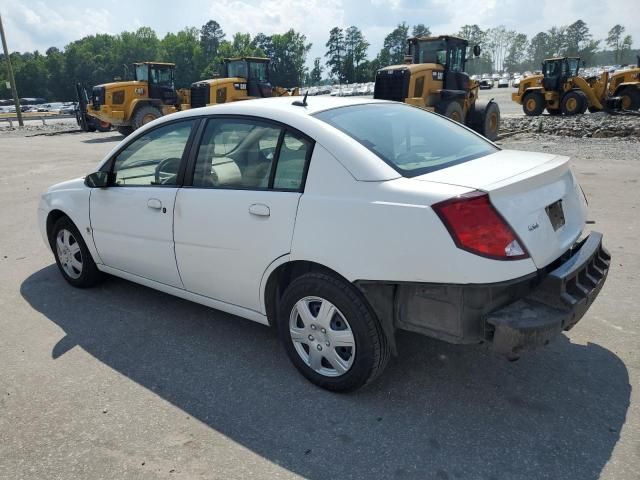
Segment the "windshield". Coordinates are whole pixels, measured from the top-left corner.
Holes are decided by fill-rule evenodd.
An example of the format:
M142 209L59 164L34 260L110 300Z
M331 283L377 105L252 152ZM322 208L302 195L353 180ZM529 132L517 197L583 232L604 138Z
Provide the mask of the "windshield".
M135 67L135 79L138 81L148 81L148 69L147 65L143 64L136 64Z
M570 58L568 59L569 69L569 74L573 76L577 76L579 68L579 59L577 58Z
M233 61L228 63L228 77L235 77L248 78L247 65L246 61Z
M260 82L264 82L268 81L267 74L267 66L266 62L249 62L250 79L256 80Z
M151 67L151 83L155 85L167 87L174 88L174 80L173 75L174 71L172 68L162 67L156 67Z
M443 41L420 41L415 44L411 44L410 53L412 55L414 63L429 63L446 64L446 43Z
M401 104L385 104L379 103L335 108L315 114L315 116L345 133L369 149L405 177L413 177L441 169L494 153L499 149L479 136L471 132L454 122L417 107Z

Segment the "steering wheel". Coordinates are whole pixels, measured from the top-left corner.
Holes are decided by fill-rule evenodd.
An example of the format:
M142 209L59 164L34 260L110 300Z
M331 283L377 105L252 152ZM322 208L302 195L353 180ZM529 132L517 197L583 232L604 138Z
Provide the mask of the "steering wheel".
M168 184L175 183L177 179L178 170L180 165L181 159L172 157L165 159L158 163L155 169L155 184Z

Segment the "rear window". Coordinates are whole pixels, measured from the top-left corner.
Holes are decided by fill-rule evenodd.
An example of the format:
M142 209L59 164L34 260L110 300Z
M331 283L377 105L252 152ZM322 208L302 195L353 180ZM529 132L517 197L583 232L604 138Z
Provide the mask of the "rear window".
M499 150L486 140L462 127L456 123L420 108L402 104L384 104L380 103L340 107L317 113L315 117L329 124L350 136L369 149L405 177L414 177L494 153Z

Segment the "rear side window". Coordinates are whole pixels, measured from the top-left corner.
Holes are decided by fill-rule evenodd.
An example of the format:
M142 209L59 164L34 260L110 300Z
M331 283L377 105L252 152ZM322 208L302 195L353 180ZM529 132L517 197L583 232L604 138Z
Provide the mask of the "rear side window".
M297 190L301 189L307 160L311 153L312 146L310 141L304 138L287 131L285 134L281 145L274 179L273 188L287 190Z
M341 107L317 113L315 116L350 136L369 149L405 177L412 177L435 171L496 152L497 148L487 141L457 124L420 108L402 104L385 104L381 103Z

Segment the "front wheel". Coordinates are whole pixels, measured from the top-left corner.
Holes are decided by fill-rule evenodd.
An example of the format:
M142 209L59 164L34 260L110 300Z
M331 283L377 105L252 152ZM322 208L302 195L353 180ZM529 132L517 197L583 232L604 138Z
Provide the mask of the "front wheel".
M621 98L621 105L622 109L627 110L636 110L640 109L640 90L634 87L626 87L618 94Z
M280 304L278 323L280 336L288 356L297 369L311 382L328 390L340 392L352 391L372 381L384 370L389 357L389 346L376 317L358 290L351 284L328 274L320 273L308 273L294 280L285 291Z
M144 125L153 121L162 116L162 112L158 109L152 106L148 105L144 105L137 109L137 110L133 116L132 123L134 130L136 130Z
M94 261L81 235L71 220L67 217L61 217L54 225L50 233L50 242L52 247L56 262L63 276L68 283L79 288L85 288L90 287L98 283L102 278L102 273L98 270Z
M545 101L543 96L539 91L534 91L528 93L524 95L522 102L523 112L528 116L537 116L541 115L545 107Z

